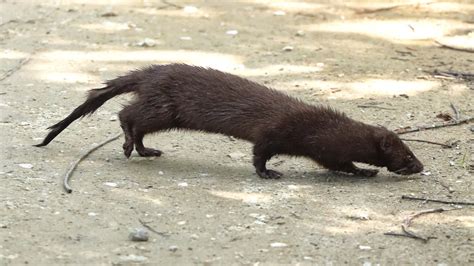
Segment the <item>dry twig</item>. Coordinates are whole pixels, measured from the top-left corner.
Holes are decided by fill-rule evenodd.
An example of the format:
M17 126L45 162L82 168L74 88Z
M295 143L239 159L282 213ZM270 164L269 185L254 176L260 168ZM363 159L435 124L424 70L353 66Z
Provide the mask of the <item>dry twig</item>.
M446 209L440 208L436 208L438 209L432 209L418 212L404 219L403 224L402 222L401 228L403 233L387 232L383 234L385 235L398 236L407 237L423 241L425 243L427 243L429 239L432 239L436 237L426 237L420 236L413 232L408 229L411 225L414 219L423 215L433 213L440 213L445 211L458 210L458 208Z
M406 7L410 7L412 6L417 7L421 5L428 5L434 3L430 1L428 1L426 2L410 4L402 4L389 6L377 8L354 8L356 14L367 14L379 12L388 11L399 8Z
M163 237L169 237L169 234L165 233L166 232L161 232L156 230L149 225L147 223L140 219L138 219L142 226L143 226L152 232L159 235Z
M113 141L119 138L122 134L123 133L120 133L116 135L94 146L90 149L88 150L81 156L76 160L67 172L64 177L63 182L63 186L65 190L67 193L71 193L72 189L69 185L69 180L72 175L73 172L77 167L79 163L94 151L108 143Z
M22 59L18 65L17 65L0 76L0 81L4 80L12 75L19 70L26 64L30 61L31 57L27 57L27 58Z
M162 0L161 2L165 5L157 8L158 9L164 9L169 7L173 7L177 9L181 9L184 7L174 3L172 3L166 0Z
M457 47L453 46L448 44L439 42L440 41L435 40L435 44L436 43L442 47L445 48L458 51L462 51L467 52L474 53L474 48L466 47L467 48Z
M453 103L450 103L450 107L451 107L455 115L455 119L456 121L459 120L459 112L456 107L455 107Z
M474 121L474 117L469 117L467 118L462 119L455 121L451 121L444 123L436 124L428 126L418 126L420 127L412 126L405 127L403 128L396 129L393 131L399 135L415 132L429 130L445 127L457 126L458 125L468 123Z
M359 105L356 107L363 108L373 108L377 109L392 110L397 110L394 108L385 107L374 105Z
M443 146L441 147L447 148L451 148L454 146L450 145L441 143L430 141L418 139L409 139L401 138L401 140L406 141L420 142L425 143L436 145Z
M472 73L466 73L454 71L444 71L436 70L432 71L423 71L433 76L434 77L440 78L455 79L461 79L467 81L474 81L474 74Z
M447 204L464 205L474 205L474 202L455 201L450 201L434 199L423 198L419 197L415 197L404 195L402 195L401 199L411 200L415 200L429 202L434 202Z

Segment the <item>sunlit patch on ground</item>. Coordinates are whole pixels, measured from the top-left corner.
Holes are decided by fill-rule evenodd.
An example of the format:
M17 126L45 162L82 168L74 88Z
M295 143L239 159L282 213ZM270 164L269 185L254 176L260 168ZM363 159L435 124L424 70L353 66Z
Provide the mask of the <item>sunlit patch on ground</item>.
M146 194L142 191L137 192L124 189L114 188L109 190L111 191L109 192L115 193L122 198L129 198L134 199L141 200L157 205L163 205L163 203L157 198Z
M403 43L407 41L413 41L439 38L449 34L458 30L474 29L474 25L468 23L452 20L438 20L434 19L416 20L405 19L389 20L365 19L360 19L356 20L347 20L316 24L303 26L304 29L308 31L343 33L355 33L383 39L398 43Z
M137 62L153 64L164 64L174 62L186 63L192 65L208 67L248 77L257 76L275 76L279 75L312 73L322 71L324 66L323 65L309 66L292 65L288 64L273 65L251 68L244 65L240 56L218 53L194 51L176 50L139 50L132 51L110 50L99 51L58 50L54 51L38 53L33 56L35 60L28 68L36 71L39 78L50 82L63 82L67 83L80 82L84 83L100 81L100 75L91 70L86 73L82 72L81 65L92 62L96 62L101 68L106 67L106 64L112 64L118 62L126 63L131 62ZM18 52L17 54L12 53L11 57L27 56Z
M417 94L439 88L440 83L436 81L418 80L407 81L403 80L376 79L367 79L362 81L348 82L325 81L319 80L310 80L294 81L281 86L289 89L287 90L304 90L308 89L314 92L314 97L325 97L329 99L352 99L366 97L391 97L395 95L405 94L411 96L417 95ZM467 89L465 86L462 90Z
M84 24L78 26L79 28L84 29L102 32L114 32L128 30L131 28L129 23L123 22L104 21L100 23Z
M12 50L8 49L0 52L0 59L22 59L28 57L29 54L28 53Z
M246 76L273 76L285 74L297 74L317 72L321 71L324 68L321 66L309 66L287 65L271 65L258 68L250 68L246 67L238 69L235 71L231 71L235 74Z
M214 191L210 191L210 194L220 197L228 199L237 200L241 201L245 203L253 204L260 203L268 203L271 199L272 198L270 195L262 193L246 193L238 192L222 191L218 191L212 190Z

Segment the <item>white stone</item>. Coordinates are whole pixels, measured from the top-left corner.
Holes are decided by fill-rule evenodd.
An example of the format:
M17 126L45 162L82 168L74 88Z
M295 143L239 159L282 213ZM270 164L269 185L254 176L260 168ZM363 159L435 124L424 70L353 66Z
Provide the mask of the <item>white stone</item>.
M279 10L274 12L273 11L273 15L278 16L282 16L286 15L286 12L282 11L283 10Z
M111 187L116 187L119 185L117 183L111 182L105 182L104 185Z
M178 183L178 186L183 187L187 187L188 185L188 183L184 182L180 182L182 183Z
M194 13L198 11L198 8L194 6L184 6L183 11L187 13Z
M275 243L271 243L270 246L274 248L277 248L285 247L289 246L285 243L279 242L273 242Z
M226 31L227 36L228 35L230 35L234 36L238 34L238 31L236 30L230 30Z
M119 256L120 260L124 261L133 262L143 262L147 260L148 259L147 257L138 255L130 254L131 255L123 256Z
M23 164L18 164L19 166L26 169L30 169L33 168L33 165L28 163L21 163Z

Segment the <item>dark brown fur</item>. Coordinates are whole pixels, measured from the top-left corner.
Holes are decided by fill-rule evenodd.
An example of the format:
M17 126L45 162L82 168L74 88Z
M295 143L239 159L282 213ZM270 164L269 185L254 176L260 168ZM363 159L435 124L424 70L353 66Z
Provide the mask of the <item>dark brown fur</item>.
M87 100L62 121L50 127L51 131L39 146L45 146L73 121L96 110L109 99L123 93L135 92L136 99L119 113L120 123L125 134L124 155L129 158L134 147L140 156L161 156L161 151L144 147L142 140L145 134L170 129L186 129L225 134L246 140L254 143L254 164L257 174L263 178L277 178L282 175L278 172L266 169L266 162L275 154L285 154L295 156L307 156L328 169L364 176L373 176L377 174L377 170L362 169L355 166L352 162L360 162L382 167L399 174L411 174L421 172L424 167L396 134L382 127L371 126L354 120L341 113L326 107L310 105L279 92L240 77L215 70L181 64L155 65L109 81L104 88L91 90Z

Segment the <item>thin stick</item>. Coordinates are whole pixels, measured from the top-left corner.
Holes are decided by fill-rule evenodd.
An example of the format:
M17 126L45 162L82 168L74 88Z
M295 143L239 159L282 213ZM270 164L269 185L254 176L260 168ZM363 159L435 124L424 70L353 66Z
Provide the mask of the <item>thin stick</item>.
M401 140L408 141L419 142L426 143L430 144L437 145L447 148L451 148L454 146L450 145L441 143L430 141L418 139L409 139L401 138Z
M375 8L361 8L363 9L354 8L356 14L367 14L379 12L388 11L399 8L404 7L416 6L425 5L429 5L433 3L432 1L428 1L426 2L410 4L406 4L394 5L385 7Z
M11 69L7 71L2 75L0 77L0 81L2 81L9 77L19 70L26 64L30 61L31 57L27 57L27 58L22 59L19 64L14 67Z
M447 210L442 208L438 208L436 209L432 209L418 212L413 215L406 218L401 226L402 230L407 236L424 241L425 243L430 239L425 237L420 236L409 230L408 229L412 223L414 219L418 217L426 214L435 213L439 213ZM452 210L454 209L449 209Z
M385 232L384 235L397 236L403 237L407 237L411 238L423 240L425 242L424 240L426 239L422 238L420 239L420 237L412 234L403 233L389 232Z
M442 78L457 79L461 79L465 80L470 81L474 80L474 74L472 73L468 73L449 71L443 71L437 70L433 71L423 71L437 78Z
M142 226L143 226L152 232L153 232L163 237L168 237L170 236L166 233L158 231L153 228L143 221L144 220L138 219Z
M451 104L450 102L450 107L451 107L455 115L455 119L456 121L459 120L459 113L457 109L452 102Z
M378 109L391 110L396 110L395 108L383 107L375 105L359 105L356 107L363 108L374 108Z
M465 48L457 47L450 45L442 43L436 40L435 39L435 43L436 43L441 46L441 47L450 49L458 51L462 51L467 52L474 53L474 49L472 48L467 48L467 47Z
M431 199L416 197L409 196L405 195L402 195L402 199L410 200L414 200L430 202L434 202L446 204L466 205L474 205L474 202L455 201L448 201L435 199Z
M418 235L413 232L409 231L408 228L406 228L402 223L401 227L403 232L406 236L411 238L420 240L424 242L425 243L427 243L429 239Z
M64 177L63 182L63 186L65 190L67 193L71 193L72 189L69 185L69 180L72 175L73 172L77 167L79 163L94 151L108 143L113 141L119 138L122 134L123 133L120 133L94 146L90 149L88 150L81 156L76 160L67 172Z
M164 9L168 7L175 7L177 9L182 9L183 7L177 4L171 3L170 2L166 0L164 0L160 1L164 4L166 5L164 6L156 8L159 9Z
M458 208L448 209L438 208L436 209L432 209L421 211L410 216L404 219L403 224L402 222L401 228L403 233L387 232L383 234L385 235L398 236L407 237L423 241L425 243L427 243L429 239L435 238L433 237L422 237L411 231L409 229L414 219L423 215L433 213L440 213L445 211L458 210Z
M403 225L404 226L407 228L411 225L414 219L420 216L431 213L439 213L445 211L447 211L447 209L439 208L435 209L431 209L418 212L413 215L408 217L404 220Z
M421 127L410 126L402 128L396 129L393 131L399 135L415 132L429 130L440 128L447 127L455 126L474 121L474 117L467 117L469 118L462 119L455 121L450 121L446 123L435 124L430 126L419 126Z

